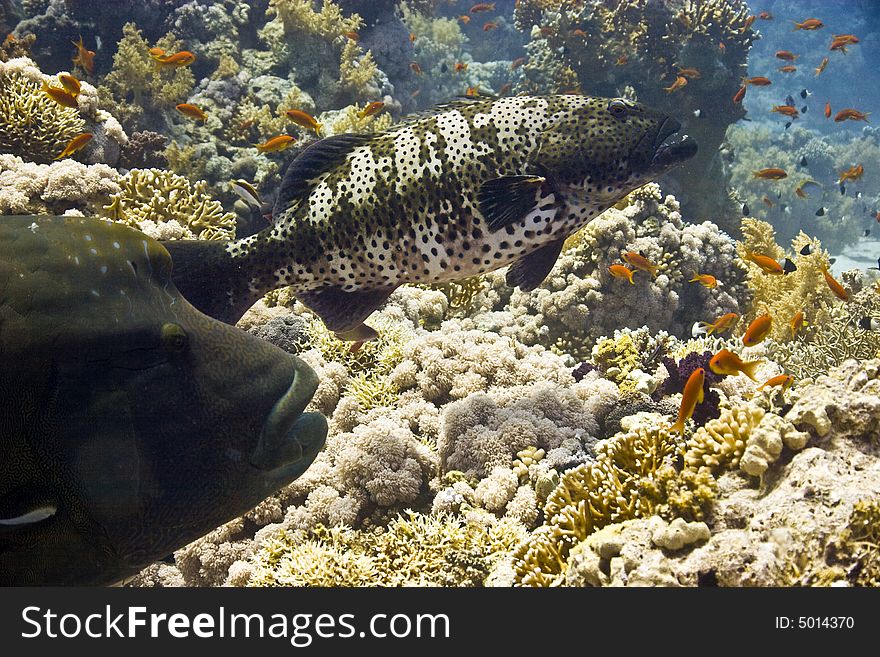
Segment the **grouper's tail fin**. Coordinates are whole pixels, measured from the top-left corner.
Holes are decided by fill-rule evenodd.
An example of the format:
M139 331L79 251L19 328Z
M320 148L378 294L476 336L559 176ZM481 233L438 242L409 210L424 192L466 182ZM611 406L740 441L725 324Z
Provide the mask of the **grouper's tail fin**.
M226 249L228 242L208 240L162 241L172 258L172 279L176 287L187 300L200 311L218 320L234 325L260 296L249 289L249 275L240 261L235 261Z

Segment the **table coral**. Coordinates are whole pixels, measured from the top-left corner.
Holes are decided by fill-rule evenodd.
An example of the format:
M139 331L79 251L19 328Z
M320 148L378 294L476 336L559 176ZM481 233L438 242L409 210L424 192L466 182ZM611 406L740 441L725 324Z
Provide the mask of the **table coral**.
M207 196L205 182L194 183L169 171L154 169L132 169L118 181L121 189L97 212L100 216L144 230L148 227L176 222L183 232L172 237L178 239L232 239L235 235L235 214L224 211L220 203ZM163 239L171 237L163 233Z

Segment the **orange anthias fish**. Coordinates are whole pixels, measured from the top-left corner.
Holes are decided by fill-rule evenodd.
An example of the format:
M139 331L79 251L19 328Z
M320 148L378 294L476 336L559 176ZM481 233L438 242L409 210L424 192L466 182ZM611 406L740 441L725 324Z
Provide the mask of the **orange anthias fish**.
M687 78L679 75L673 83L668 87L663 88L664 92L671 93L676 91L688 84Z
M616 59L615 64L617 66L623 66L627 64L628 62L628 56L626 55L621 55Z
M298 109L285 110L285 115L293 122L298 125L309 130L311 130L320 136L322 125L312 116L306 112Z
M860 41L860 39L854 35L850 34L846 34L844 35L832 35L833 40L848 44L858 44Z
M735 376L742 372L749 378L756 382L755 373L762 361L758 360L745 362L736 354L726 349L722 349L710 359L709 367L715 374L726 376Z
M93 133L84 133L79 135L78 135L71 140L60 154L53 159L58 160L69 157L83 148L93 137Z
M187 103L182 103L175 106L176 110L183 115L199 121L206 121L207 117L206 113L202 109L195 105Z
M462 62L457 62L455 65L454 69L456 73L463 72L467 71L468 67L468 63Z
M831 290L833 294L843 301L848 301L850 297L849 293L846 290L830 273L827 268L823 267L823 275L828 286Z
M196 59L196 55L189 51L181 51L176 53L153 58L159 68L176 68L188 66L194 63Z
M495 3L477 3L470 8L470 13L476 13L494 11L495 9Z
M773 19L773 15L768 11L764 10L765 11L761 11L758 15L758 18L762 20L771 20Z
M260 153L269 153L282 151L289 147L295 140L294 136L286 135L287 134L274 137L261 144L254 145Z
M805 324L805 320L803 311L798 311L792 318L790 321L790 327L793 340L803 327Z
M772 317L768 314L764 314L757 317L750 323L742 337L743 345L747 347L755 346L764 340L771 330L772 324Z
M487 32L498 27L497 23L495 22L490 21L483 24L483 32Z
M721 334L729 330L738 318L738 314L730 312L719 318L713 323L701 322L702 326L707 330L707 335L711 335L715 333Z
M779 71L785 73L792 73L796 71L798 67L791 65L787 65L778 68Z
M162 48L158 47L153 47L148 50L149 55L153 59L160 59L167 55L166 51Z
M72 42L78 51L71 61L76 65L80 65L88 74L93 74L95 70L94 59L96 54L95 51L88 50L85 46L81 35L78 42Z
M771 257L753 252L747 252L743 259L751 262L758 266L765 274L784 274L784 267L777 261Z
M637 252L630 251L622 254L621 256L624 261L637 269L650 273L653 277L657 277L658 267L649 260Z
M794 383L794 378L792 375L780 374L769 379L760 385L757 390L761 391L767 388L777 387L781 387L784 394L790 386Z
M779 113L796 119L799 115L798 109L793 106L789 105L777 105L772 108L771 112Z
M793 61L795 60L800 56L795 54L790 51L780 50L775 53L775 57L781 59L785 61Z
M771 180L779 180L787 177L787 172L781 168L765 168L754 172L752 177Z
M518 57L511 62L510 67L511 70L515 70L521 66L525 63L526 59L525 57Z
M503 96L507 94L511 90L512 86L512 83L508 82L509 83L506 83L499 89L498 94L499 96Z
M830 118L832 113L832 110L830 102L826 102L826 104L824 110L824 115L826 119Z
M747 86L741 86L734 96L733 99L733 104L737 104L741 102L745 96L747 90Z
M848 42L834 39L831 44L829 48L830 51L840 50L844 54L848 53L847 45L852 45Z
M409 35L409 39L410 43L414 43L417 37L416 34L411 32Z
M758 76L750 78L743 78L743 85L768 86L772 84L771 80L765 77L761 76Z
M694 270L692 273L692 277L688 282L696 282L702 285L707 288L712 289L716 288L718 283L716 278L712 275L706 274L700 274Z
M471 98L480 96L480 90L478 86L469 86L465 91L465 96Z
M358 32L354 31L347 31L342 34L351 41L357 42L360 40L360 36Z
M770 198L765 195L762 197L762 201L767 208L772 208L774 207L774 203Z
M611 275L617 278L628 280L630 284L634 284L633 275L636 272L623 265L615 264L608 267L608 270Z
M677 421L670 429L670 433L684 434L685 424L692 416L695 409L696 405L703 402L704 396L705 369L701 368L697 368L689 377L683 389L682 398Z
M847 180L851 180L855 181L860 179L864 173L864 169L861 163L857 165L851 167L847 170L839 173L839 179L838 183L841 183Z
M834 120L836 122L841 122L847 120L860 120L868 122L867 116L871 113L864 113L851 108L847 108L842 110L841 110L835 115Z
M829 61L829 57L825 57L815 69L815 76L820 75L825 69Z
M358 115L361 118L366 118L377 114L383 110L386 104L382 101L373 101L366 105L364 109L359 112Z
M58 77L65 90L75 97L79 95L81 91L81 86L79 80L72 75L67 73L60 73Z
M824 27L824 23L818 19L813 18L809 18L801 23L793 22L795 26L794 30L806 30L810 31L813 30L820 29Z
M422 75L422 70L420 66L417 62L411 62L410 65L411 70L417 75Z
M75 109L78 109L78 103L75 96L65 89L56 87L50 87L44 80L42 83L42 92L44 93L55 102L63 106Z
M471 21L470 16L466 15L462 15L458 17L458 20L462 22L462 24L466 25Z
M698 79L702 76L697 68L690 67L688 68L678 68L678 75L684 77L691 79Z

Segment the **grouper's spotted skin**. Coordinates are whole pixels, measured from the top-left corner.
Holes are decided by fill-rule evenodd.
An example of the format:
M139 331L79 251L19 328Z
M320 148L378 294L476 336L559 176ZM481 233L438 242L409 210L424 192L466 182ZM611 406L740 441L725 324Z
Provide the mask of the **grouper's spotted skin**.
M335 331L348 334L400 284L458 280L513 264L507 282L532 290L549 272L565 238L631 191L696 152L694 143L677 151L660 143L680 126L664 114L621 99L561 95L478 100L453 103L372 136L341 135L318 143L305 151L290 166L276 204L274 225L256 235L226 244L224 253L211 255L215 274L200 272L186 252L188 247L169 245L181 278L243 277L230 283L219 299L201 301L203 290L174 276L186 297L206 312L232 321L265 292L287 285Z

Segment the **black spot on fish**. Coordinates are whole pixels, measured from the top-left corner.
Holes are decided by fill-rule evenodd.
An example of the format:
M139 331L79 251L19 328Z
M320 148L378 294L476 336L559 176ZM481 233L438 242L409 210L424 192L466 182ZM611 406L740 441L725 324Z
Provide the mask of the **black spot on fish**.
M830 258L829 259L829 264L832 265L836 263L836 258L832 257Z
M806 256L811 255L812 251L810 243L807 243L799 252L801 255Z
M871 231L870 229L865 229L862 234L863 237L867 237L870 235Z
M804 114L807 112L808 108L805 104L801 109L800 111L803 115Z
M442 73L446 73L448 71L448 67L446 63L443 63L441 66L441 71Z
M803 99L806 99L810 94L807 89L803 89L800 93L800 97Z

